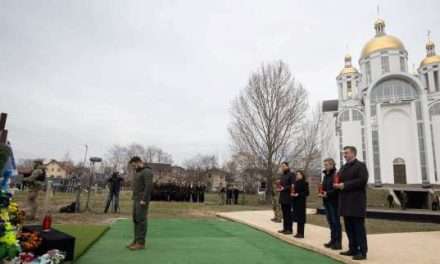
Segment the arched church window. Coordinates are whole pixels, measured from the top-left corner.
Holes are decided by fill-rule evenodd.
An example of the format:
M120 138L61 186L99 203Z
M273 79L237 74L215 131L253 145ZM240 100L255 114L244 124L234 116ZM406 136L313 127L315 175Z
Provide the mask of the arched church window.
M350 121L350 112L347 110L341 113L339 118L340 122L343 122Z
M396 165L400 165L405 164L405 163L404 159L400 158L397 158L393 160L393 164Z
M362 121L363 117L362 118L362 113L358 110L352 110L352 120L355 121Z
M397 100L411 100L417 98L417 92L415 88L409 83L403 80L397 79L387 80L380 83L374 87L371 93L371 102L374 103L390 101Z

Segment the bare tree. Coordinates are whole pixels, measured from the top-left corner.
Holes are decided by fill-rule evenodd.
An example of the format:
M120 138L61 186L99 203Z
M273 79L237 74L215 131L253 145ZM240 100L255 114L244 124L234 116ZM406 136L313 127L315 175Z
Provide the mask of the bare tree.
M304 170L307 175L315 174L320 167L321 146L320 137L320 127L322 123L322 116L318 106L317 108L312 111L311 117L304 122L301 126L301 128L295 140L295 147L290 154L288 159L292 161L294 167L300 169Z
M184 162L184 166L187 170L189 180L195 182L201 182L208 183L208 177L209 171L213 169L218 168L218 163L216 155L206 155L198 154L193 157L189 159Z
M118 145L113 145L108 151L106 155L106 159L110 166L111 166L116 170L122 170L126 171L127 169L127 165L129 157L128 151L127 147L125 147Z
M251 74L247 86L235 100L232 105L231 113L232 117L232 123L229 128L229 131L233 141L233 146L237 152L242 152L249 153L264 161L266 174L267 187L267 197L268 201L272 200L273 192L272 184L277 165L286 157L291 145L294 134L299 129L308 107L306 90L298 83L296 83L287 65L281 61L271 64L263 65L255 72Z
M110 148L106 156L108 164L109 164L115 169L127 171L127 163L130 158L134 156L138 156L142 158L145 162L150 163L160 162L165 163L172 164L173 160L171 154L164 151L160 148L153 146L144 147L143 145L137 143L133 143L128 146L115 145Z

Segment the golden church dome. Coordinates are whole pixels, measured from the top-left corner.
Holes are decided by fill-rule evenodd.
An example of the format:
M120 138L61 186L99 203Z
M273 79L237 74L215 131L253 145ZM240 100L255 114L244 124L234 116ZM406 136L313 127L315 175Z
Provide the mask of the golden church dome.
M390 35L386 35L384 30L385 28L385 22L381 19L377 19L374 24L374 27L376 31L376 36L365 44L362 50L361 58L364 58L375 52L382 50L392 49L405 50L405 48L401 40L396 37Z
M422 60L421 65L422 66L424 66L432 64L440 63L440 55L433 55L435 56L426 57Z
M426 56L422 61L420 65L421 67L427 65L440 63L440 56L435 54L435 46L434 42L430 39L428 39L426 46L427 55Z
M350 74L358 73L358 70L352 66L352 59L351 55L347 54L344 59L345 63L345 64L344 68L341 71L339 75Z

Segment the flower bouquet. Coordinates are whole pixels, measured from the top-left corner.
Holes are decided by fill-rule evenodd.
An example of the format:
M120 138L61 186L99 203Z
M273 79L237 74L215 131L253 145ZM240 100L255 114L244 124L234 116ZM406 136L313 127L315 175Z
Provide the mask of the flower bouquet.
M23 232L21 233L19 238L21 247L24 252L32 252L36 250L41 245L42 241L42 239L38 232L34 231L30 232Z

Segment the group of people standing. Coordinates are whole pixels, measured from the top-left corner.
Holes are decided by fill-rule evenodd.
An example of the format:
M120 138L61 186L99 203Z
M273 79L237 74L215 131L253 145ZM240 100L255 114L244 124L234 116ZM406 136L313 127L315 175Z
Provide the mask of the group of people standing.
M207 189L206 185L201 183L195 184L187 184L169 183L163 184L155 183L153 189L152 200L157 201L170 201L202 203L205 201L205 194Z
M342 216L344 220L344 225L349 243L349 247L347 251L340 252L341 255L350 256L355 260L363 260L367 258L367 237L365 225L366 209L367 204L366 199L366 189L368 181L368 172L365 164L356 158L357 152L356 148L352 146L346 146L344 149L344 158L346 162L338 171L335 165L335 161L330 158L324 160L324 168L322 181L320 185L318 196L322 198L326 213L328 223L330 230L330 241L323 245L334 250L342 250L342 231L340 217ZM306 200L309 193L309 186L303 171L292 172L287 162L283 162L281 165L282 174L277 182L276 189L279 193L279 202L281 207L283 220L283 229L278 232L288 235L293 233L293 222L297 223L297 230L295 238L304 238L304 232L306 220Z
M221 187L220 190L219 194L220 198L220 203L223 204L232 205L232 204L236 205L238 204L240 191L238 187L234 185L229 184L225 187Z
M334 160L330 158L324 160L324 167L322 185L319 195L323 200L331 235L330 241L323 246L336 250L342 249L341 240L342 242L342 233L340 219L341 215L344 220L344 224L349 244L349 249L340 253L341 255L350 256L355 260L366 260L368 250L367 241L367 235L365 226L365 222L367 203L367 194L368 172L365 164L356 158L357 152L356 148L352 146L346 146L343 150L346 163L341 167L339 171L336 169Z
M281 169L282 173L279 180L277 181L276 190L279 194L279 202L281 206L283 221L283 229L279 230L279 233L288 235L293 234L293 222L297 223L297 232L294 237L297 238L304 238L304 232L306 220L306 200L309 193L309 187L304 171L298 171L294 173L291 171L287 162L282 162Z

